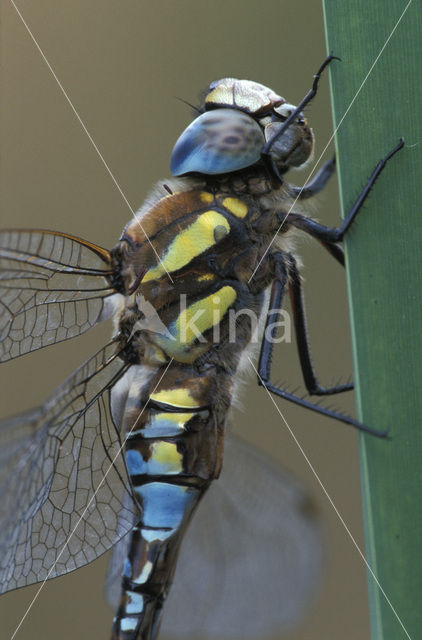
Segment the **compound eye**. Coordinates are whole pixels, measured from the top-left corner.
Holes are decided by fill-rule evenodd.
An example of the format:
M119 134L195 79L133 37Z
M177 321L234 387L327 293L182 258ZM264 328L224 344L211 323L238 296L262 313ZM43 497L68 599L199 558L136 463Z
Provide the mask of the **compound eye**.
M170 168L173 176L179 176L191 173L200 173L210 175L227 173L248 167L256 163L260 158L261 150L265 142L263 131L257 122L250 116L240 111L225 108L204 112L188 126L176 142L171 157Z

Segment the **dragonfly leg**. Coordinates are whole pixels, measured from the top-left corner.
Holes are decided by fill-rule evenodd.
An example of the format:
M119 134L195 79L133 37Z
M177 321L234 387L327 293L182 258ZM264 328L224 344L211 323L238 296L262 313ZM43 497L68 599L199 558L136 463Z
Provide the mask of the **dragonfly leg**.
M287 129L297 118L301 113L303 109L316 95L321 75L325 68L334 60L340 60L340 58L330 54L325 59L314 76L312 87L285 121L280 129L264 146L261 151L261 158L264 164L280 181L282 183L283 181L281 176L271 154L271 149L273 146L281 137Z
M366 426L348 416L305 399L275 385L270 381L271 369L271 359L273 348L274 340L276 336L277 324L274 320L274 313L281 309L283 297L288 279L288 268L285 257L281 254L284 259L280 259L276 261L276 277L273 283L271 291L269 311L267 316L262 344L259 358L258 369L258 383L266 388L269 392L293 403L315 412L337 420L354 427L359 430L365 432L381 437L386 437L388 431L379 431Z
M292 306L297 343L298 353L305 385L309 394L314 395L332 395L353 389L353 383L338 385L331 387L322 387L318 381L313 367L306 323L306 318L300 274L293 256L290 255L290 264L288 268L289 293Z
M331 159L324 163L324 164L313 179L302 187L295 186L291 186L290 191L293 197L297 198L299 200L307 199L316 195L322 191L335 170L336 160L335 155Z
M392 156L400 150L404 145L404 141L402 137L398 144L382 159L377 164L363 189L351 209L346 216L340 227L327 227L299 214L291 213L288 218L290 223L308 233L317 239L331 252L332 247L330 245L341 242L362 207L377 179ZM280 220L283 221L283 215L280 213Z
M301 214L291 212L288 216L288 222L297 228L307 233L316 239L343 267L345 263L344 256L344 251L341 245L331 241L326 240L327 232L331 232L333 230ZM280 213L280 221L281 223L283 218Z

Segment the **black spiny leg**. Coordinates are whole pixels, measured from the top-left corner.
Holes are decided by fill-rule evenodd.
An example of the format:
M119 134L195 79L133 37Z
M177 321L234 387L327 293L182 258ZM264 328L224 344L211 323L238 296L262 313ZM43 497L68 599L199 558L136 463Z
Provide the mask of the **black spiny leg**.
M301 279L296 262L293 257L289 254L290 262L288 269L289 279L289 292L292 306L299 358L305 385L309 394L322 396L327 395L332 395L354 389L352 383L325 388L320 385L315 374L312 362L308 337L307 330Z
M271 359L274 340L276 336L277 327L274 318L275 312L279 312L281 308L283 296L287 280L286 265L285 260L278 260L276 263L276 278L273 283L271 291L269 311L268 312L258 365L258 383L264 386L270 392L289 401L315 412L340 421L350 425L362 431L384 438L387 434L386 430L381 432L366 426L358 422L352 418L304 399L274 385L270 382L271 364Z
M364 203L370 192L376 180L384 168L391 157L404 146L404 140L400 139L399 143L396 146L386 157L379 161L354 205L345 218L342 224L339 228L333 228L327 227L301 214L292 212L287 216L282 212L278 216L281 225L287 217L290 224L307 233L319 241L322 245L338 262L344 266L344 252L341 246L337 243L341 242ZM320 175L325 169L325 164L314 180L309 185L310 188ZM305 185L304 190L309 186Z
M398 144L382 159L378 163L373 171L364 188L344 220L340 227L336 228L327 227L316 222L299 214L292 213L287 217L290 223L308 233L318 240L330 251L335 243L341 242L360 210L379 176L392 156L400 150L404 145L404 141L402 137ZM280 221L283 221L283 214L279 214Z
M334 242L327 241L324 237L326 231L331 231L331 229L301 214L291 213L287 217L289 223L307 233L316 239L343 267L345 266L344 251L341 245ZM286 216L286 214L279 214L280 224Z
M264 146L261 151L261 158L265 166L273 172L278 179L282 182L282 178L275 164L271 155L271 149L276 142L284 133L291 124L295 121L302 111L302 110L316 95L320 78L322 73L332 60L341 60L337 57L332 55L328 55L314 76L312 87L284 122L280 129Z
M322 191L335 170L336 162L335 156L326 162L324 164L313 179L302 187L292 186L290 188L291 195L300 200L307 199L316 195Z

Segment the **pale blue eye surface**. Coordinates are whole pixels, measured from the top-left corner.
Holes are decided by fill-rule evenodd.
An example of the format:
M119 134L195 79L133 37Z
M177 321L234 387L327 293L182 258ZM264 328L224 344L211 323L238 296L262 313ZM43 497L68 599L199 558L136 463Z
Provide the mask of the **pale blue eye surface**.
M180 176L192 172L210 175L227 173L245 168L254 164L260 159L260 153L265 141L262 129L252 117L238 110L224 108L206 112L194 120L185 130L176 142L171 156L170 167L171 173L175 176Z

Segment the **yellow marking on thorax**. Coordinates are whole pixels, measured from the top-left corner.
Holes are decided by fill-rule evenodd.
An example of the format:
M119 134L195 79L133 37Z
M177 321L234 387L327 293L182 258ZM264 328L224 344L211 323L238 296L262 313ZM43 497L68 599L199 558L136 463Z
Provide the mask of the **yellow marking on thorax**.
M207 273L200 276L198 276L197 280L198 282L209 281L213 281L215 278L214 274L208 273Z
M213 293L193 303L188 307L183 309L178 316L168 327L171 337L156 334L154 340L167 354L180 362L191 363L213 346L211 341L194 342L202 337L205 332L220 324L223 317L236 300L237 294L233 287L226 285ZM192 406L189 404L179 404L176 401L175 406ZM162 401L171 404L167 399L163 396Z
M194 222L178 234L169 245L165 255L157 266L148 270L143 279L143 283L160 278L167 272L171 273L180 269L187 264L194 258L216 244L215 232L217 228L217 236L219 240L230 232L230 225L223 215L213 210L209 210L199 215Z
M200 198L202 202L207 203L207 204L213 202L214 198L213 194L212 194L208 192L201 192L200 194Z
M222 202L223 206L225 207L238 218L244 218L248 212L248 208L246 204L237 198L227 197Z
M151 358L153 355L154 359L154 362L160 363L164 363L168 362L168 359L163 350L156 345L151 343L149 343L147 348L151 349Z
M207 330L220 323L222 318L228 309L234 302L237 296L235 289L230 286L225 286L210 295L197 301L181 312L177 319L175 324L176 334L176 340L183 344L187 344L194 341L198 336L198 332L203 335Z
M201 406L190 394L190 390L186 388L179 388L175 389L168 389L150 394L150 400L176 407L185 408L200 408Z
M151 460L164 467L166 472L177 472L182 470L183 466L183 458L182 454L178 452L176 443L162 442L155 442L151 448Z

